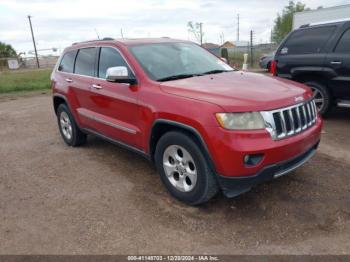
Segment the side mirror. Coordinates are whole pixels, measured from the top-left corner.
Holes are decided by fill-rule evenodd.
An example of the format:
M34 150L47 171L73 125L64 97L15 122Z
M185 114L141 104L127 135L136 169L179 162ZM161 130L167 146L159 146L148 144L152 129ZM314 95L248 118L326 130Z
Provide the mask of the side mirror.
M136 79L134 78L130 78L129 75L127 67L123 66L119 66L115 67L111 67L107 69L106 76L106 80L110 82L114 82L125 83L134 84L136 83Z
M228 63L228 60L226 58L222 57L220 58L223 62Z

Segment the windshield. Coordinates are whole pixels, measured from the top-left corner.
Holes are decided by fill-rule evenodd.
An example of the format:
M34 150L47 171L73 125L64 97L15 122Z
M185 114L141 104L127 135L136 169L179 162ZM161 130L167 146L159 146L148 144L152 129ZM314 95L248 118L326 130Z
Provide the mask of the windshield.
M158 43L156 44L149 44L134 46L130 48L131 53L133 54L149 77L154 80L159 81L164 81L177 79L201 75L226 72L234 69L215 56L195 44L187 43Z

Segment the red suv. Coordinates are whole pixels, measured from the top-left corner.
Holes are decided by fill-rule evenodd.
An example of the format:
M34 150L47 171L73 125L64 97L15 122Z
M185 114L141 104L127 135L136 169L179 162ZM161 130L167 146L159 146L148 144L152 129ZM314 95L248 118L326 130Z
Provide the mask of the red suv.
M77 43L65 49L52 74L53 102L60 132L65 142L70 146L78 146L85 143L88 134L97 136L138 153L155 163L161 179L168 190L174 197L189 204L194 205L208 201L221 189L226 196L233 197L249 190L259 183L279 177L302 165L314 155L320 140L322 121L316 109L310 89L303 85L290 81L252 73L237 71L212 54L194 43L166 38L159 39L131 39L115 40L109 39Z

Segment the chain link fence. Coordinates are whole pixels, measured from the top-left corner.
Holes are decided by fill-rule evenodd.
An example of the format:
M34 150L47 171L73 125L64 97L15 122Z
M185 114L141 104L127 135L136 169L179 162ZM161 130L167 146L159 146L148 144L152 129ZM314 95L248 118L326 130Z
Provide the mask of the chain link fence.
M0 58L0 71L12 70L21 69L35 69L37 68L37 64L36 59L35 57L10 57L6 58ZM40 56L39 58L39 62L40 68L53 68L55 65L59 57L57 56Z
M220 56L226 58L230 64L238 68L242 68L244 59L244 54L248 54L248 61L250 68L258 68L259 66L259 61L260 59L263 55L272 53L277 49L277 45L272 43L266 44L259 44L251 46L250 46L248 42L246 46L238 46L230 48L221 48Z

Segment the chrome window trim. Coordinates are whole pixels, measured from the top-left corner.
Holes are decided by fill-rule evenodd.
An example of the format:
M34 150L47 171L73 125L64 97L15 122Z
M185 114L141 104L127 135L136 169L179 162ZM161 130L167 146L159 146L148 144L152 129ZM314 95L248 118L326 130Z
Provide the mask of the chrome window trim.
M78 76L83 77L91 78L96 79L108 81L104 78L100 78L95 76L90 76L73 73L66 72L60 71L58 69L60 62L64 55L70 51L72 51L76 50L77 52L76 57L80 49L91 48L96 48L109 47L116 50L121 56L137 80L137 77L133 68L129 63L123 54L117 47L109 45L89 45L87 46L83 46L85 47L71 49L61 55L61 57L56 65L55 69L55 73L61 73ZM118 84L123 84L128 85L127 83L120 83ZM75 61L74 63L74 70L75 68ZM99 62L99 57L98 60L97 62Z

